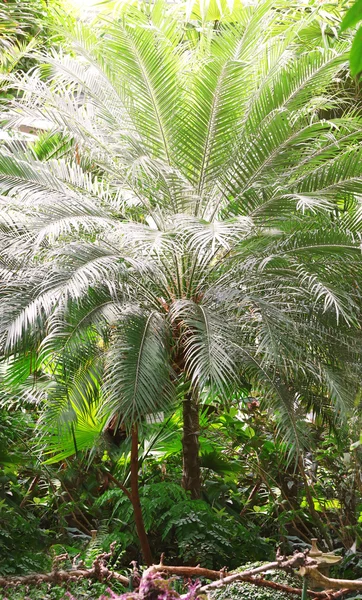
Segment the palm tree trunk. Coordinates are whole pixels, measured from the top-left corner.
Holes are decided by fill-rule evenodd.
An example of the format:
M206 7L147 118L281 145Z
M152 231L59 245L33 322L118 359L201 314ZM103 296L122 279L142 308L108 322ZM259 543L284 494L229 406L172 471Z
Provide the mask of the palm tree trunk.
M130 499L132 503L136 528L141 547L142 553L147 566L151 566L153 563L152 555L144 524L139 495L138 476L139 467L138 460L138 429L135 425L132 430L131 455L131 469L130 473L131 491Z
M201 480L199 450L199 433L200 431L198 403L191 392L183 399L183 436L182 440L183 452L183 472L182 485L185 490L191 492L191 498L196 499L201 497Z

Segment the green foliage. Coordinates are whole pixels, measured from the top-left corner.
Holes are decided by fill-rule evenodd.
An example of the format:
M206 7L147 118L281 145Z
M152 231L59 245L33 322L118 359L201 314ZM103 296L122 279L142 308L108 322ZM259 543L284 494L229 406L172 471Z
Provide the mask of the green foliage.
M221 563L228 564L229 568L233 568L248 558L259 558L266 555L272 555L273 549L260 536L259 529L251 527L247 528L237 523L224 512L217 513L205 502L201 500L187 501L173 506L160 520L164 526L163 539L167 540L168 534L173 533L178 547L177 555L186 563L204 564L208 567L215 568Z
M360 74L362 70L362 27L360 27L355 35L350 53L350 65L351 73L354 77Z
M6 591L6 598L3 600L64 600L73 597L77 600L97 600L106 591L109 586L108 584L94 583L85 580L78 583L69 583L66 589L62 586L52 586L49 590L49 586L45 585L36 586L29 589L22 586L12 589ZM111 587L113 587L115 591L123 592L122 587L117 591L117 585Z
M275 590L271 590L263 588L259 588L250 584L245 583L243 584L232 584L224 589L224 590L213 595L213 598L220 600L289 600L290 596L282 592Z
M346 13L341 23L341 32L351 27L354 27L362 18L362 4L361 0L356 0Z
M35 64L36 60L32 55L34 49L41 50L51 45L50 41L52 36L53 18L53 10L59 10L60 4L57 0L53 0L51 4L45 0L8 0L1 3L0 12L0 73L6 75L15 70L25 72L29 71ZM12 92L6 96L11 99ZM2 88L2 82L0 78L0 85Z
M234 583L216 592L211 596L216 600L290 600L290 595L281 591L258 587L247 583ZM270 579L276 582L294 587L302 587L302 582L300 578L291 576L279 571L275 571L266 575L265 578ZM244 565L241 571L258 566L262 563L251 563Z
M22 511L0 499L0 551L2 558L0 565L0 575L6 576L7 575L46 571L50 566L50 561L43 549L50 543L49 532L42 530L41 526L40 519L29 511ZM0 474L1 480L5 476Z
M201 564L206 567L217 568L224 562L231 569L236 567L249 558L259 559L273 556L273 546L261 537L259 529L253 526L245 527L236 521L224 510L215 510L204 500L191 500L179 485L165 482L145 485L140 489L142 509L145 523L155 555L165 552L168 561L189 564ZM132 506L121 490L113 489L103 494L95 504L100 508L111 510L111 519L124 527L132 525ZM111 534L106 541L112 540Z
M357 76L362 70L362 27L360 27L355 34L350 54L350 67L352 76ZM362 18L362 4L361 0L356 0L346 13L341 24L341 31L345 31L347 29L355 26Z
M44 528L39 515L25 507L20 506L25 489L18 477L18 470L20 466L31 462L24 446L24 437L32 435L32 422L28 415L14 410L12 414L0 409L0 554L3 558L0 562L0 575L9 575L46 569L50 563L49 559L43 550L50 542L51 533Z

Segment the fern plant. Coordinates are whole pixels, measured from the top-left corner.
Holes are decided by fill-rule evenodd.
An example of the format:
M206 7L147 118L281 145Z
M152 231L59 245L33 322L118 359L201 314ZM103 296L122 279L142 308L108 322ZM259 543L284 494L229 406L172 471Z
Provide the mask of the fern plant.
M163 482L154 484L143 484L140 491L142 510L146 529L156 556L164 552L169 563L200 564L206 567L219 569L221 563L226 564L230 569L235 568L251 556L256 560L273 556L273 545L261 537L258 527L250 525L247 529L225 511L216 511L204 500L191 500L183 489L177 484ZM127 532L133 531L132 509L129 502L120 489L114 489L106 492L96 501L95 506L104 515L109 515L109 529L119 529L119 542L118 551L126 551L132 539L126 539ZM113 539L111 534L107 539L107 543ZM107 548L106 542L102 547Z

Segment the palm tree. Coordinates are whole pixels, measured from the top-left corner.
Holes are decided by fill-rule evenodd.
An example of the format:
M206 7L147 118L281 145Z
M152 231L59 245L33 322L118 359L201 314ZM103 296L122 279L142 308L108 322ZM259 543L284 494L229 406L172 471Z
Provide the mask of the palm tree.
M36 124L42 132L37 143L27 149L3 150L0 157L1 219L1 322L3 353L15 366L27 358L26 374L61 370L61 385L48 390L48 413L58 425L77 420L76 406L96 395L107 423L124 423L133 431L151 413L167 410L181 398L183 405L183 485L195 499L200 496L199 394L212 393L221 400L248 384L278 416L279 430L295 452L306 442L301 416L307 408L335 419L343 417L354 393L357 349L355 329L359 312L360 240L362 175L360 119L344 85L349 41L332 40L327 48L313 32L314 15L281 11L283 4L268 0L240 10L234 23L206 23L190 32L167 8L156 6L129 7L112 19L100 20L91 26L64 23L69 49L40 56L38 69L9 81L21 93L8 109L7 128Z

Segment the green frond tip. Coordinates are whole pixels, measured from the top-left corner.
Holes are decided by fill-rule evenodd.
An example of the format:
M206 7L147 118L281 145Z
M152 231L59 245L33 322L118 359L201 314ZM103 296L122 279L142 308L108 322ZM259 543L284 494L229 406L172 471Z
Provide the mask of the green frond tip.
M354 27L362 18L362 0L354 0L353 4L347 11L341 23L340 28L342 32L351 27Z
M101 412L117 419L118 423L123 422L129 425L145 419L147 414L171 407L170 403L174 400L175 393L172 377L170 354L170 332L166 321L159 313L143 311L137 307L130 307L127 313L122 316L112 332L112 344L105 357L105 363L104 404Z

